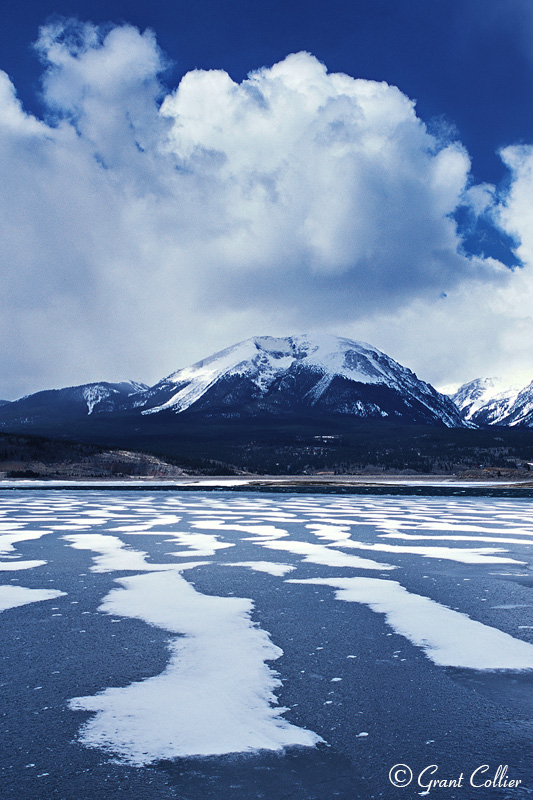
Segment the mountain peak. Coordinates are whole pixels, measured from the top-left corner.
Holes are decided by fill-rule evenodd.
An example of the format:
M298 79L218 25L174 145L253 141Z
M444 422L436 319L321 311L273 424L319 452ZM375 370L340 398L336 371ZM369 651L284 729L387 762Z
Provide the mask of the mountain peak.
M454 405L406 368L376 348L366 343L328 334L302 334L288 337L255 336L229 347L170 375L135 401L135 406L143 408L142 414L152 414L170 410L179 413L189 410L217 413L288 413L292 410L305 408L364 417L396 417L422 422L436 422L450 426L464 424Z
M503 420L507 418L515 404L522 387L517 385L511 387L499 378L478 378L464 384L451 396L452 400L462 412L464 418L482 426L489 424L502 424Z
M237 343L173 373L150 388L132 383L111 384L104 382L37 393L10 404L0 413L0 425L15 424L27 427L56 423L53 420L101 417L126 412L128 418L163 413L167 424L175 414L191 414L198 418L264 418L276 415L294 419L338 415L359 419L389 419L402 424L428 424L452 427L468 425L452 401L418 378L413 372L370 344L330 334L300 334L286 337L256 336Z

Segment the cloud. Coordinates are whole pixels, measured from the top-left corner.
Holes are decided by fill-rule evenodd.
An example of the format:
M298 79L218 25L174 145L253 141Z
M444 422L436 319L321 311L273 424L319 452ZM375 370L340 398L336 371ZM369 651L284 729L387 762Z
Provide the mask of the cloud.
M0 397L91 379L132 377L151 381L220 347L254 334L295 332L323 327L362 334L375 331L377 319L388 324L374 343L379 346L416 305L428 321L441 293L497 292L513 278L511 272L494 260L466 255L452 214L463 204L479 214L494 202L491 187L472 185L469 157L460 143L434 137L417 116L413 102L394 86L327 72L327 68L309 53L292 54L278 64L258 70L238 85L225 72L196 70L185 75L176 90L168 93L160 80L168 62L152 35L127 25L105 28L65 21L43 27L36 46L44 65L42 97L47 113L42 120L26 114L6 73L0 73L0 254L3 277L0 372L4 378ZM522 236L518 205L511 196L500 224ZM395 354L415 335L400 332Z
M413 366L439 386L453 381L460 383L481 376L500 376L509 384L527 385L533 377L533 231L531 223L533 216L533 145L516 145L504 148L500 154L509 171L508 188L496 198L493 188L483 186L473 187L472 208L482 213L488 210L498 228L514 240L516 256L523 266L514 270L507 281L496 284L492 282L464 281L449 292L446 298L428 301L419 298L391 315L376 315L365 324L365 332L372 341L379 340L382 347L394 351L397 358Z
M470 160L458 143L440 144L416 116L413 103L394 86L327 73L325 66L305 52L287 57L283 62L251 74L241 85L234 84L226 73L194 71L185 76L176 92L166 98L160 113L172 121L169 149L186 169L209 178L221 202L220 218L225 218L224 232L217 245L223 271L213 293L219 304L221 287L229 300L235 281L242 281L250 302L263 298L290 308L298 322L312 311L315 320L347 318L385 306L393 307L412 296L439 292L472 275L490 274L496 265L464 256L451 214L466 198Z
M533 200L533 145L521 145L505 147L501 152L501 157L511 173L511 180L509 190L505 199L498 208L499 222L501 226L517 243L517 254L523 263L533 265L533 230L531 224L531 219Z

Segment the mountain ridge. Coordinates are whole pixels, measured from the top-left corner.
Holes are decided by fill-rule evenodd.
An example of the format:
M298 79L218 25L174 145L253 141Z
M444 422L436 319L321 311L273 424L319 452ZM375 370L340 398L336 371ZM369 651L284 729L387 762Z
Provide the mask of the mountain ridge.
M353 420L390 420L402 424L443 425L447 427L533 427L533 383L525 387L507 387L497 378L478 378L463 385L452 395L444 395L386 354L368 343L328 334L302 335L282 337L258 336L246 339L172 373L151 386L131 381L112 383L104 381L38 392L10 402L0 403L0 429L37 430L43 427L60 431L68 421L84 418L129 418L142 428L149 417L168 416L169 422L182 415L203 419L231 419L287 417L301 418L322 414L343 416Z
M144 384L132 381L126 381L115 383L102 381L55 389L44 390L24 396L20 399L0 404L0 426L6 428L6 422L14 420L29 427L60 418L67 419L97 413L113 412L118 407L119 403L131 395L149 388Z
M170 461L187 470L199 470L205 474L238 474L241 470L270 474L309 474L314 470L334 470L338 475L366 469L422 472L462 472L467 469L525 470L533 460L533 431L525 432L518 425L504 432L496 426L480 429L463 416L453 401L371 344L329 335L329 336L253 337L176 371L151 386L129 382L115 384L102 382L35 393L0 407L0 429L6 433L39 435L62 441L69 439L102 447L142 451Z
M533 382L523 387L518 385L506 386L499 378L479 378L464 384L450 397L460 410L465 419L480 427L533 427Z
M205 413L276 414L301 409L326 409L330 412L373 418L394 416L409 422L444 424L450 427L465 425L453 404L430 385L418 379L414 373L371 345L341 337L323 334L311 337L306 335L283 337L252 337L171 374L145 392L135 397L132 403L144 416L171 410L175 413L203 409Z

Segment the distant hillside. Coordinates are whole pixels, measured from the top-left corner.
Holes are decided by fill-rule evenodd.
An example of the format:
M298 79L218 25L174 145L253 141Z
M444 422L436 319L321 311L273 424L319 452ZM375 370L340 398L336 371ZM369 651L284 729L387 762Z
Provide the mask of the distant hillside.
M170 477L184 474L183 470L171 463L149 454L116 449L106 449L90 444L31 436L0 433L0 477L52 478L73 479L134 476Z

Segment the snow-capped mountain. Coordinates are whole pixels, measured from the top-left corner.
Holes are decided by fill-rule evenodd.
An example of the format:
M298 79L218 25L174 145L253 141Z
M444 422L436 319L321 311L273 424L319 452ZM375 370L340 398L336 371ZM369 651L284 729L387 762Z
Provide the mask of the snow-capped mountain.
M533 382L521 389L510 391L507 395L503 394L496 397L480 409L474 417L474 421L479 425L493 425L514 427L516 426L533 427Z
M53 390L46 390L32 394L2 406L0 420L0 424L21 424L29 427L46 423L70 419L77 417L116 411L127 398L148 388L145 384L128 381L117 383L99 382Z
M454 404L410 371L371 345L330 335L306 336L302 335L283 338L255 337L236 344L188 367L173 373L148 390L132 397L127 405L138 409L142 415L152 415L167 411L179 414L185 412L224 416L299 413L310 411L349 415L356 417L390 419L411 423L443 424L449 427L464 426L465 422Z
M514 386L505 388L501 380L494 378L480 378L463 385L451 398L462 412L465 418L480 427L493 426L520 426L533 427L533 382L526 387Z
M533 427L533 381L519 392L510 410L508 415L501 424L512 426L518 426Z
M87 432L93 418L114 420L120 429L131 424L137 433L149 426L151 431L159 418L168 426L177 415L194 415L195 419L220 418L253 418L279 416L298 418L338 415L371 420L390 420L403 424L423 424L459 427L468 426L454 402L417 377L414 373L371 345L330 335L300 335L283 338L255 337L236 344L188 367L178 370L149 388L142 384L101 382L41 392L20 399L0 408L0 425L4 430L31 429L37 431L66 430L66 422L86 420L82 430Z
M461 411L466 420L470 420L477 424L498 424L500 418L506 415L515 401L520 390L518 386L510 387L498 378L479 378L462 385L455 393L449 396ZM485 421L486 415L490 420Z

